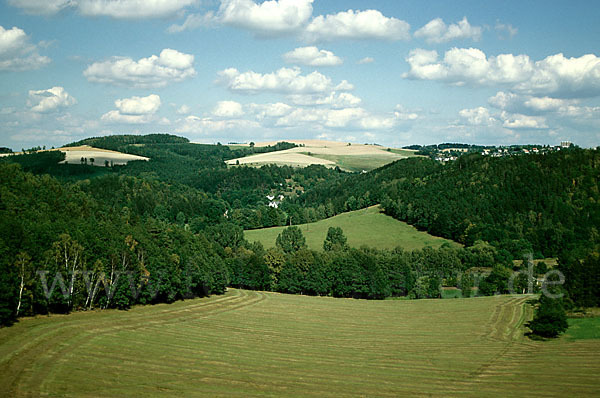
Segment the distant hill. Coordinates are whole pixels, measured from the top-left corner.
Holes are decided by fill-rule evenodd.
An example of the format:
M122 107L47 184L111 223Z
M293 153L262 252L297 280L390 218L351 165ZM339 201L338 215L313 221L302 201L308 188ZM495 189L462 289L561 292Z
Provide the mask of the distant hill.
M319 140L285 140L298 146L297 147L285 150L262 154L252 155L227 161L227 165L242 165L261 166L266 164L287 165L298 167L304 167L310 165L324 165L330 167L339 167L343 170L354 172L369 171L397 160L417 156L414 150L402 150L375 145ZM262 147L273 144L273 142L255 143L253 147Z

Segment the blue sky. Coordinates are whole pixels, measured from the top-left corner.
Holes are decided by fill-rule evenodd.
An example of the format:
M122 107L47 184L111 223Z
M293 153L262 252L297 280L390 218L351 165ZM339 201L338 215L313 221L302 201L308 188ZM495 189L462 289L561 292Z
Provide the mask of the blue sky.
M86 137L120 133L172 132L198 142L242 142L310 138L373 143L396 146L450 142L487 144L556 143L568 139L584 147L600 146L600 5L587 1L448 1L224 0L0 0L0 145L18 149L40 145L57 146Z

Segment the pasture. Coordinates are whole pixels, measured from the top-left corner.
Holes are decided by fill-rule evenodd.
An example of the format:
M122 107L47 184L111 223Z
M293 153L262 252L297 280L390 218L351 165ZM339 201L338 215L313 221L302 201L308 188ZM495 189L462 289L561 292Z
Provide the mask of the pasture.
M546 342L528 340L523 334L523 324L532 316L527 296L503 296L448 300L397 300L371 301L286 295L230 289L225 295L152 306L137 307L127 311L108 310L23 319L12 327L0 329L0 396L71 396L92 397L139 396L302 396L325 397L376 396L470 396L474 397L539 396L596 396L600 390L600 339L571 340L564 338Z
M306 239L308 247L314 250L321 250L329 227L341 227L348 240L348 244L352 247L358 248L363 245L379 249L392 249L399 246L406 250L420 249L426 246L437 248L446 242L452 245L458 245L458 243L423 232L408 224L397 220L380 212L379 206L373 206L365 209L345 213L313 223L298 225ZM274 227L268 228L244 231L245 236L248 241L260 241L264 247L274 247L276 238L286 227Z

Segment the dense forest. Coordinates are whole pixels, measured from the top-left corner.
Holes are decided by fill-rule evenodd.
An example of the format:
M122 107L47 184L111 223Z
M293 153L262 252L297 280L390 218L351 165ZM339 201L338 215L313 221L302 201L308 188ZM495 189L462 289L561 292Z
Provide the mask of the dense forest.
M79 164L58 164L65 156L55 150L1 158L0 167L0 323L8 324L20 316L96 308L127 308L135 304L150 304L220 293L228 286L295 293L378 299L393 296L419 298L440 296L441 286L457 287L468 297L476 285L478 295L524 291L530 282L523 272L511 280L511 274L526 267L513 261L536 257L559 257L558 268L565 276L567 303L580 306L600 305L599 235L600 215L598 182L600 151L576 149L551 154L492 158L468 154L445 166L428 159L401 160L368 173L352 174L317 166L296 169L288 167L226 167L224 161L257 151L267 151L290 147L285 143L263 148L192 144L182 137L159 134L147 136L118 136L94 138L69 145L89 145L150 157L151 161L134 161L125 166L101 167ZM321 252L307 249L300 230L290 226L280 236L274 250L244 241L243 229L308 222L380 203L388 214L432 233L464 243L464 248L445 247L412 251L347 247L342 230L330 230ZM267 194L285 196L278 208L268 206ZM548 269L541 266L535 268L534 277L541 277Z

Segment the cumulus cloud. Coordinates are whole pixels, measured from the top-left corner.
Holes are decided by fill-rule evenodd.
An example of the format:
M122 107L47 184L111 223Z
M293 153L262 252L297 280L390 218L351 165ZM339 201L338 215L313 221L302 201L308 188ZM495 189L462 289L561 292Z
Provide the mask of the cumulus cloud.
M148 123L154 120L154 114L157 112L161 105L161 100L159 96L155 94L152 94L146 97L139 97L135 96L130 98L118 99L114 102L117 109L108 112L101 117L101 121L112 123L141 124Z
M504 111L501 113L501 117L503 120L503 126L507 128L514 129L547 129L546 119L544 117L523 115L521 114L510 114Z
M289 94L305 94L329 92L334 90L347 91L353 88L347 81L343 81L335 87L330 78L316 71L306 75L302 75L299 68L282 68L275 72L263 74L251 71L241 73L236 68L229 68L218 73L219 77L218 81L232 91L249 93L268 92L275 92Z
M511 86L514 91L538 97L545 96L556 98L580 98L600 96L600 58L593 54L587 54L580 57L565 58L563 54L552 55L534 63L527 55L502 54L488 57L483 51L473 48L454 48L446 51L443 60L439 59L437 52L421 49L412 50L406 59L411 69L402 77L421 80L437 80L456 85L483 85L506 84Z
M135 61L127 57L115 57L109 60L101 62L97 62L87 67L83 74L89 81L93 82L127 86L142 88L155 87L163 87L172 82L178 82L196 75L195 69L193 68L194 56L189 54L182 53L172 49L163 49L159 56L155 55Z
M345 92L337 93L335 91L325 95L321 94L309 94L305 95L299 94L293 95L289 95L288 98L293 104L303 106L309 106L322 105L329 106L333 108L350 108L359 106L362 101L360 98L350 93Z
M533 76L534 66L527 55L502 54L488 58L483 51L473 48L453 48L445 52L443 61L438 59L438 53L434 50L415 49L411 51L406 59L410 67L409 71L402 76L406 78L425 80L439 80L460 85L468 84L481 85L487 85L503 83L519 83Z
M475 41L479 41L483 31L482 27L474 26L470 25L470 24L465 16L462 20L455 24L446 25L441 18L434 19L421 28L416 31L414 35L415 37L424 39L429 43L443 43L459 39L470 39Z
M42 56L38 53L39 45L35 45L30 42L28 37L24 31L18 27L14 27L10 29L5 29L0 25L0 70L21 71L25 70L38 69L50 63L50 57Z
M551 95L555 97L569 98L584 97L591 97L600 95L600 58L593 54L587 54L577 58L567 58L561 53L548 57L535 63L535 68L531 78L516 85L515 89L533 95Z
M258 4L251 0L222 0L216 18L220 23L250 30L261 36L268 36L276 34L287 34L296 32L304 26L312 14L312 6L313 0L269 0Z
M329 128L338 129L363 129L372 130L391 129L396 123L396 118L389 116L374 115L362 108L323 109L305 108L295 108L294 110L276 121L276 126L283 127L292 127L311 126L315 129Z
M58 86L43 90L29 90L29 98L27 104L32 112L39 113L47 113L55 111L61 108L69 107L77 102L63 87Z
M496 119L490 115L490 113L488 109L484 107L476 107L478 108L464 109L459 111L459 115L467 124L477 126L489 126L493 125L496 121Z
M577 104L579 100L554 98L545 96L543 97L537 97L501 91L488 99L488 103L494 107L503 110L515 113L520 113L532 115L563 111Z
M191 115L177 121L177 126L175 131L179 133L196 134L204 134L227 130L233 130L237 131L242 130L259 128L260 127L259 123L253 121L240 119L226 120L218 120L208 117L202 117Z
M82 15L95 17L98 16L106 16L114 18L123 19L160 18L173 15L187 7L198 3L198 0L88 0L9 0L9 4L22 9L27 13L41 15L52 15L57 13L66 8L76 8Z
M303 35L306 40L311 42L322 41L328 41L340 39L369 39L392 40L410 40L410 25L406 22L399 19L386 17L378 10L355 11L350 9L350 10L324 16L316 16L306 27Z
M256 119L261 121L267 119L273 118L277 118L285 115L289 113L293 110L293 107L285 103L277 102L278 103L260 104L251 103L247 107L252 114L256 117Z
M212 112L213 115L219 117L226 117L233 118L241 116L244 114L242 104L234 101L219 101L215 107Z
M335 66L340 65L343 63L342 59L336 56L333 52L325 50L320 50L314 46L309 46L307 47L300 47L284 54L283 57L284 61L288 63L300 65L315 66Z

